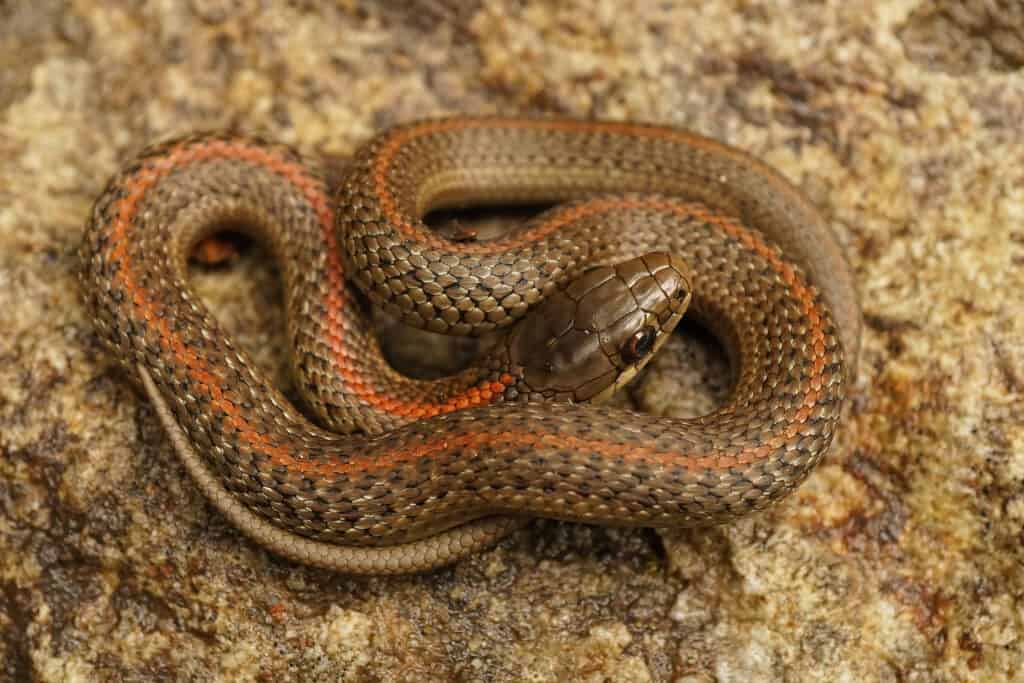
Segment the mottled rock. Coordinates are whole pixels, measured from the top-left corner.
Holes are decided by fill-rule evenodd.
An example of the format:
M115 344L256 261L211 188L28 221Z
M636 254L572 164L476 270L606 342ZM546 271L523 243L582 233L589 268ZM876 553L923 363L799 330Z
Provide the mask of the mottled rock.
M906 0L802 3L562 2L263 3L252 0L148 3L38 0L0 4L0 677L15 681L291 680L402 681L1007 681L1024 679L1024 80L1019 4L1010 0L929 3ZM342 157L382 126L430 114L496 111L632 118L687 126L747 149L777 166L818 202L847 246L858 277L867 326L860 376L838 444L802 489L771 510L721 529L661 533L538 522L492 551L429 575L394 579L352 578L275 559L237 534L203 499L175 459L151 409L99 345L77 296L74 253L90 203L122 159L152 140L195 129L233 127L256 131L314 152ZM257 249L226 269L196 273L195 285L235 335L285 387L282 321L275 270ZM651 412L691 415L705 410L727 390L726 368L709 339L693 332L680 337L622 401Z

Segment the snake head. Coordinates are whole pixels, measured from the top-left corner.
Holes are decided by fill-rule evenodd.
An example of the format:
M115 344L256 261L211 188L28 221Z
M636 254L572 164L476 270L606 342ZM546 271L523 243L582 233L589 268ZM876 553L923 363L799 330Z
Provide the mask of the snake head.
M634 377L649 361L666 340L689 306L692 292L687 268L680 258L662 252L654 252L611 266L596 266L552 294L512 330L507 341L510 361L523 370L523 380L530 390L548 398L577 402L605 400Z

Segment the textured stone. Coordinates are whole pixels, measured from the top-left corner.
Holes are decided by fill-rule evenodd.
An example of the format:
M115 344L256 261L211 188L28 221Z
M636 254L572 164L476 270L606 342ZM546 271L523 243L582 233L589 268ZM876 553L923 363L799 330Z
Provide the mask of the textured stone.
M277 3L213 0L153 3L40 0L0 4L0 514L0 680L693 681L896 681L1021 680L1024 676L1024 293L1024 76L1013 0L932 3L907 0L801 3L621 3L610 0L545 2ZM358 579L312 570L267 556L209 508L175 459L151 409L103 351L77 297L73 256L90 203L122 159L154 139L195 129L238 127L340 158L383 126L429 114L494 111L642 119L691 127L759 154L803 187L833 221L857 269L867 324L859 380L836 447L803 487L777 507L726 528L660 534L540 521L495 549L443 571L402 579ZM279 286L265 255L250 249L230 268L196 273L195 287L245 347L287 388ZM669 346L622 402L656 413L696 414L710 409L727 388L728 371L706 336L690 330ZM388 331L394 356L451 368L474 344ZM507 223L483 211L470 226L485 238ZM442 226L465 235L458 218L441 215Z

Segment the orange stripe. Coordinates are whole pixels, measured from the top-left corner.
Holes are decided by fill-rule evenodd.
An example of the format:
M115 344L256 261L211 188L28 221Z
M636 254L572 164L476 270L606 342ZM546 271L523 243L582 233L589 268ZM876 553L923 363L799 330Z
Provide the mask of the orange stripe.
M751 168L780 192L802 206L807 202L788 182L759 160L740 151L704 137L686 131L636 123L608 121L579 121L486 117L478 119L463 119L457 118L426 121L396 131L378 151L374 159L372 175L375 195L388 221L401 233L410 239L461 253L484 254L493 252L496 244L508 249L536 240L552 231L545 224L534 230L523 233L510 240L497 240L491 243L481 242L452 243L410 221L397 207L397 202L387 183L391 164L398 151L409 142L418 138L456 130L490 128L545 130L572 133L605 133L640 138L651 138L670 141L729 159L739 165Z
M222 140L211 140L202 145L182 145L172 149L151 168L140 171L126 186L129 196L121 202L115 239L120 239L133 219L139 202L153 185L174 170L188 164L218 159L234 159L268 169L283 178L300 192L316 213L326 247L328 285L324 304L327 312L328 340L335 360L335 364L347 386L365 403L379 410L404 417L419 419L487 403L503 393L506 387L515 381L510 375L503 375L496 382L487 380L441 403L410 402L390 395L372 386L372 378L365 377L349 363L345 350L343 312L346 304L344 274L334 228L334 213L330 199L323 192L319 181L310 175L302 165L277 157L265 149ZM127 244L122 241L113 254L116 259L125 261ZM137 305L141 302L133 295Z
M299 189L315 209L331 245L335 245L332 207L316 181L298 164L272 156L268 151L225 141L210 141L204 146L179 145L125 181L126 196L120 201L111 231L111 258L122 263L117 276L142 318L159 330L161 347L172 353L217 408L225 413L224 424L255 449L267 454L274 464L320 476L379 472L454 448L461 448L469 459L476 455L474 448L500 443L516 443L538 447L570 448L611 457L642 460L652 464L679 466L691 471L746 464L762 458L798 434L822 394L824 364L825 334L815 306L813 293L796 274L758 235L727 219L704 211L698 216L717 225L766 259L799 300L809 321L810 342L819 354L812 369L812 378L796 421L769 443L728 456L706 454L685 458L675 451L656 451L646 446L613 443L551 433L525 433L511 430L431 437L402 451L354 455L346 462L331 460L314 462L297 458L287 445L259 432L247 421L241 409L226 396L204 361L173 332L167 319L160 314L162 306L139 287L132 273L126 237L143 196L162 178L181 166L209 159L238 158L274 171ZM331 248L328 255L330 283L329 310L336 313L329 319L332 324L339 323L344 304L344 284L337 249ZM697 206L653 200L646 202L607 202L617 206L647 206L690 214ZM476 396L505 389L501 383L478 388ZM343 362L339 367L351 373L345 378L355 386L364 384ZM628 124L603 124L604 128L621 126L633 130ZM335 341L341 342L340 324L335 331ZM537 231L558 229L544 224ZM581 124L571 124L571 129L578 129ZM447 408L455 398L441 405Z
M814 292L761 236L726 217L713 213L702 205L683 204L661 199L638 202L643 206L697 217L715 225L765 259L787 285L808 319L810 343L817 354L808 379L808 388L793 421L770 441L729 456L702 454L684 458L678 451L655 451L649 447L635 444L620 444L552 433L523 432L510 430L464 434L430 439L401 451L355 455L347 462L297 463L303 470L323 476L377 473L455 448L463 449L468 463L476 455L475 448L505 443L537 447L551 447L598 453L603 456L643 461L653 465L680 466L689 471L730 467L748 464L764 458L800 433L822 396L825 342L823 323L815 303ZM289 466L285 461L277 464Z

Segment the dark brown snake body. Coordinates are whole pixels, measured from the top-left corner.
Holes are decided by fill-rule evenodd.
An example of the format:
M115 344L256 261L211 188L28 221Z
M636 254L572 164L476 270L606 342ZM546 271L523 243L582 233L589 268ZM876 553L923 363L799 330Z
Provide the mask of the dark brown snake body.
M392 573L437 567L486 546L518 526L523 515L614 525L689 526L722 523L776 500L801 482L830 446L859 350L860 318L851 273L834 236L810 202L778 173L739 151L678 129L627 123L453 117L388 130L358 152L332 200L316 167L284 146L234 136L196 135L149 149L123 168L95 203L82 249L83 280L98 331L127 367L138 373L184 463L210 500L241 530L279 555L341 571ZM302 416L229 340L186 284L186 256L198 240L225 226L243 228L267 242L282 266L292 361L303 397L330 432ZM687 306L724 344L734 372L734 389L725 404L707 416L691 419L659 418L578 402L602 398L631 377L663 342ZM355 282L372 301L412 324L449 334L479 334L512 326L487 358L455 377L437 382L412 381L389 369L346 281ZM429 210L466 205L567 202L504 238L485 242L447 242L420 221Z

